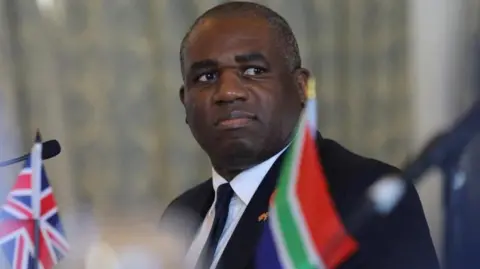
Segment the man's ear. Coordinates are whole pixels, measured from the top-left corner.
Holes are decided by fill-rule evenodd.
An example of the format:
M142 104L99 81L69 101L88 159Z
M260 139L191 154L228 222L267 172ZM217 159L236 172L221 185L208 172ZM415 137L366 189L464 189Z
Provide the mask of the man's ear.
M298 94L300 98L302 104L302 108L304 106L307 99L308 81L310 77L310 71L307 69L303 68L299 68L294 71L294 73L295 81L297 86Z
M179 90L179 96L180 100L184 106L185 108L185 89L184 85L182 85ZM188 121L185 115L185 123L188 124Z
M179 90L179 96L180 100L184 106L185 104L185 89L184 85L182 85Z

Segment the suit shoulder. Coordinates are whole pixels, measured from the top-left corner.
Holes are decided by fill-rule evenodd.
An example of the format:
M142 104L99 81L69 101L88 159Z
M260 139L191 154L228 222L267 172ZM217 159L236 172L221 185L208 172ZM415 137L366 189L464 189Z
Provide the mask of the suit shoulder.
M166 211L170 209L171 208L182 208L191 206L191 204L195 202L199 197L203 196L208 193L208 191L212 189L212 183L211 179L204 181L189 189L185 191L172 200L168 205Z
M343 193L348 191L351 194L361 194L374 182L383 176L400 173L400 169L381 161L359 155L345 148L333 140L324 139L320 145L320 150L319 155L327 176L332 189Z
M158 227L160 231L170 235L174 235L187 238L194 235L196 225L201 221L204 202L209 196L209 190L212 191L212 187L211 180L207 180L185 191L171 201L161 215Z
M367 168L371 169L372 167L381 172L396 173L401 172L398 168L384 162L375 159L362 156L351 151L347 149L335 141L328 139L324 139L321 145L321 149L320 154L325 156L329 162L329 164L340 164L345 168L359 169L363 169Z

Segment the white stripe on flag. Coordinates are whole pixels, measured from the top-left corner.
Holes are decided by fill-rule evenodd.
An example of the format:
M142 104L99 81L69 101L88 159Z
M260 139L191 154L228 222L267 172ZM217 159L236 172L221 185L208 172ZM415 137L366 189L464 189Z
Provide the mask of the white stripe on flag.
M42 152L42 143L35 143L33 147L31 155L32 173L32 211L34 220L38 220L40 216L40 203L41 195L40 197L41 189L41 176L42 158L41 160Z

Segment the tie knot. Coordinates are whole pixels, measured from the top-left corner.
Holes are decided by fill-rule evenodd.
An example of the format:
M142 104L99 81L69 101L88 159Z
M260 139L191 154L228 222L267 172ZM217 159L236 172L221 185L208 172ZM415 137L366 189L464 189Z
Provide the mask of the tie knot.
M220 185L217 190L217 197L215 205L216 214L220 213L224 208L228 208L228 205L233 195L233 190L230 185L229 183L225 183L221 185Z

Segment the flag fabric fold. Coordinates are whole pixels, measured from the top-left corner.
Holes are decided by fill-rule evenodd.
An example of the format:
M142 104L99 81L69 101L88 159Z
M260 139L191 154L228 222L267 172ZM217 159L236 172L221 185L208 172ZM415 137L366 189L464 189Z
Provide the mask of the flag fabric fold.
M296 135L289 148L283 161L278 184L271 201L268 220L265 224L263 233L259 243L256 255L256 269L303 269L334 268L351 255L357 250L357 243L347 232L337 212L328 190L328 184L316 146L316 109L315 86L314 80L310 80L307 95L307 103L298 125Z
M48 180L46 172L41 160L41 154L34 154L35 146L29 159L27 159L23 167L0 210L0 245L12 269L28 269L32 268L45 269L50 269L62 259L70 249L65 234L60 218L56 201L51 187ZM35 248L35 221L38 217L38 228L37 233L38 237L38 249ZM36 166L40 171L34 171ZM34 190L37 186L38 190ZM39 264L35 264L37 260Z

